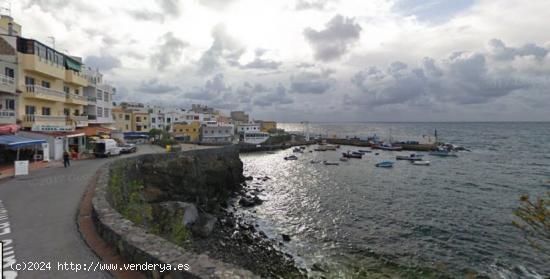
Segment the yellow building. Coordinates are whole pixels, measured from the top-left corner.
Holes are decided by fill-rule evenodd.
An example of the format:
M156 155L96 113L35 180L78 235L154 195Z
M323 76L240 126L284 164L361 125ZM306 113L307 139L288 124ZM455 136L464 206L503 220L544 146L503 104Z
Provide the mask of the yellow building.
M131 111L127 111L119 107L116 107L112 109L112 113L113 119L115 122L115 127L118 131L125 132L131 132L133 128L132 123L132 113Z
M273 131L277 129L277 123L274 121L261 121L260 124L261 124L260 129L263 132L268 132L268 133Z
M78 127L84 127L88 125L88 117L83 115L84 107L87 103L87 99L83 93L83 87L87 86L87 80L81 75L82 65L80 58L72 57L57 51L35 40L20 37L21 27L10 18L5 16L0 19L0 27L12 33L16 37L18 68L16 90L21 93L17 104L18 118L23 129L45 132L58 131L71 131Z
M148 112L138 111L133 111L132 114L132 127L133 131L138 132L149 132L151 128L150 127L150 117Z
M173 126L173 132L172 134L176 139L181 140L187 142L197 142L199 141L201 124L197 121L193 121L191 122L184 122L174 123Z

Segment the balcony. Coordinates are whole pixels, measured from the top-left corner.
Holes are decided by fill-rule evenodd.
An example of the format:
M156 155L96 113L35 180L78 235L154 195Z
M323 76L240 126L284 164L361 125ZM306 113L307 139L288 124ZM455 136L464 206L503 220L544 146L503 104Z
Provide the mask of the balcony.
M3 75L0 75L0 91L14 94L15 92L16 87L15 83L15 79L11 77Z
M71 103L79 105L87 105L88 103L88 98L84 96L75 94L73 93L67 93L66 96L67 99L66 100L67 103Z
M0 110L0 124L15 124L16 122L15 111L11 110Z
M24 70L31 71L54 78L59 79L65 79L65 68L62 66L54 63L42 58L37 55L31 54L22 54L22 57L20 65Z
M64 102L66 101L66 93L49 88L44 87L36 85L26 85L26 90L23 94L23 97L28 98L44 99L44 100Z
M65 80L67 83L71 83L76 85L84 87L88 86L88 80L84 77L81 74L81 73L71 70L66 70L65 73Z
M31 128L37 131L67 131L74 130L74 126L72 121L66 116L61 116L39 115L23 115L22 123L22 127L27 128Z
M89 123L89 119L88 116L70 116L70 119L75 126L78 127L87 127Z

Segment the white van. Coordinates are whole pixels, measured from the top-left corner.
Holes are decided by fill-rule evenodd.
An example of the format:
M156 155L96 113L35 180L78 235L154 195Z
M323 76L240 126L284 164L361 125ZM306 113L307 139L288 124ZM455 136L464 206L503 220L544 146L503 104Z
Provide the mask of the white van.
M112 139L100 139L95 142L94 151L94 155L97 157L107 157L115 155L120 155L121 149L118 145L116 141Z

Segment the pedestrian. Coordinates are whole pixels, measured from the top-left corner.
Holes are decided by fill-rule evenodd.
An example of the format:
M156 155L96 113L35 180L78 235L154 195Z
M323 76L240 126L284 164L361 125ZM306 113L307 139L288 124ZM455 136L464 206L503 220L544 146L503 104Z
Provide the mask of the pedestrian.
M69 152L65 151L63 154L63 159L64 167L70 166L70 156Z

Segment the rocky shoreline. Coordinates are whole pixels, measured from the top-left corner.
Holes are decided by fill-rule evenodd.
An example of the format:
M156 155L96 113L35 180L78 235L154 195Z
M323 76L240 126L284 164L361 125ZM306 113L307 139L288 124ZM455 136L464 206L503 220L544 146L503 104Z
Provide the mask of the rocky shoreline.
M237 207L252 207L263 202L257 195L263 190L249 185L245 182L241 184L242 189L236 193L227 204L221 203L222 209L217 217L216 226L207 237L199 237L195 236L184 246L198 253L205 253L213 258L242 267L265 278L307 278L307 271L298 267L292 255L286 253L281 249L286 241L290 241L290 236L282 235L280 240L270 238L262 231L258 229L258 225L253 223L237 212ZM265 181L267 177L256 178Z

